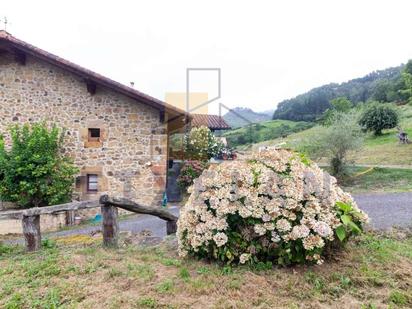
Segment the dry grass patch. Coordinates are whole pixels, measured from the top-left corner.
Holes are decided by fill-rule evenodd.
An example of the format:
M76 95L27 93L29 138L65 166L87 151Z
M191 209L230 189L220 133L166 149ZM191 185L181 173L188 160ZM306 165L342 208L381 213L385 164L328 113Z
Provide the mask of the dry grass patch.
M194 260L182 260L177 257L172 240L156 247L142 248L128 246L115 250L104 250L99 244L81 245L58 245L33 254L24 254L21 248L0 246L0 308L13 308L341 308L383 308L412 307L412 237L401 233L394 236L369 234L356 239L348 245L347 250L321 266L303 266L271 269L243 267L229 268Z

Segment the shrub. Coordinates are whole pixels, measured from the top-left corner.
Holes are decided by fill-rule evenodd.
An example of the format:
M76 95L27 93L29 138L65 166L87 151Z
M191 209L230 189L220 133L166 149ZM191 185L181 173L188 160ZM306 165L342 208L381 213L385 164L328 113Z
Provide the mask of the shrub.
M208 168L208 163L200 161L194 160L190 161L185 161L181 169L180 174L177 180L178 184L181 188L186 188L193 184L194 179L198 178L205 169Z
M313 262L320 263L327 247L344 242L353 234L362 231L362 224L367 221L367 215L359 210L351 196L337 187L335 179L300 155L286 150L263 152L246 161L230 161L222 163L218 167L204 171L190 189L191 195L187 203L183 208L178 223L179 255L184 256L188 255L222 261L228 264L237 263L246 263L255 264L270 262L285 265L295 263Z
M399 117L396 111L391 107L385 104L376 104L372 105L365 110L360 118L359 123L363 128L364 130L369 131L373 131L375 135L381 135L383 129L388 129L396 127L399 121Z
M26 125L21 127L17 126L13 127L10 131L11 135L11 149L7 150L4 143L3 138L0 138L0 199L6 201L14 202L21 207L37 207L62 203L70 201L74 180L74 176L78 171L69 158L63 156L60 151L63 140L63 134L58 128L54 127L49 130L45 124L35 124L30 127Z
M329 160L332 174L337 177L343 176L346 172L348 161L348 155L350 151L355 151L361 148L363 144L364 134L362 133L362 129L358 123L358 115L356 111L352 111L346 113L336 112L330 120L329 126L321 127L317 130L315 130L297 145L297 149L308 154L313 158L319 159L324 157Z
M200 160L205 161L219 154L223 146L220 140L216 138L210 130L204 126L199 127L191 129L190 133L185 136L185 149L187 157L193 160Z

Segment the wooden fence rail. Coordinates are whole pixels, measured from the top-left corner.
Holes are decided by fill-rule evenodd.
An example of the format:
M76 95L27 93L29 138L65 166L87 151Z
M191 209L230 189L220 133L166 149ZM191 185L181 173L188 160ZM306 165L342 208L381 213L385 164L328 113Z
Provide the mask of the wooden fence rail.
M25 239L26 251L33 251L39 250L41 246L40 215L45 214L53 214L64 211L73 211L77 210L101 207L102 219L103 245L107 247L116 247L118 243L119 228L118 221L118 207L132 212L156 216L166 221L166 229L168 235L176 233L177 226L176 224L178 218L166 210L161 208L143 206L128 199L111 197L107 195L102 195L99 201L87 201L75 202L59 205L19 210L15 210L0 212L0 219L15 219L22 220L23 234Z

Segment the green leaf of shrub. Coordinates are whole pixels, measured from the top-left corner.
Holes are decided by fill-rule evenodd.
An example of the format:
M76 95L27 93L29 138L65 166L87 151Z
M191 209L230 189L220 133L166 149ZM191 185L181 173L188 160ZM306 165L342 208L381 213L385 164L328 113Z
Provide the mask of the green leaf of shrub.
M352 231L356 233L361 233L361 230L358 226L358 225L351 221L348 225L350 226Z
M349 224L354 222L352 222L352 218L348 215L342 215L341 217L341 221L346 225L351 225Z
M337 227L335 231L337 236L341 242L346 238L346 232L344 226L341 225Z
M346 213L351 211L353 209L351 205L349 204L348 204L341 202L337 201L339 202L336 202L336 204L339 208L340 209Z

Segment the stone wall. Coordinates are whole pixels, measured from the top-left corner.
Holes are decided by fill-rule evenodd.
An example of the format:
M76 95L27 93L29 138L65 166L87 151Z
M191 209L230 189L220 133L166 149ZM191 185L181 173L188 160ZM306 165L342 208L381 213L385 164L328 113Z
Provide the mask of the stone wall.
M40 224L41 232L47 232L56 231L65 226L66 226L66 213L60 212L62 213L41 215L40 218ZM17 234L23 234L22 227L22 220L6 219L8 220L0 220L0 235Z
M80 173L75 185L78 198L83 200L96 199L103 193L125 196L145 205L159 205L165 188L166 178L167 137L166 126L160 123L159 111L108 89L98 86L95 94L91 95L87 90L85 82L73 74L28 55L25 66L17 63L12 55L2 53L0 57L0 133L5 135L7 144L9 140L7 128L11 125L43 121L50 125L55 124L65 129L65 154L71 156L80 169ZM98 174L98 192L87 192L85 180L88 173ZM101 141L97 143L88 141L88 128L101 128Z

